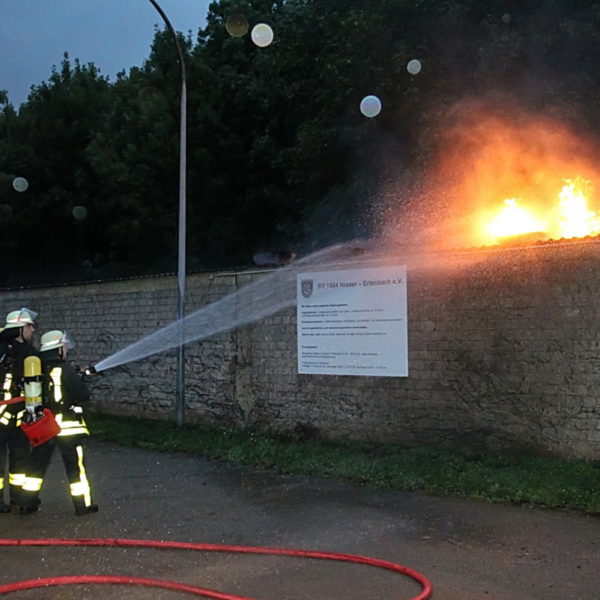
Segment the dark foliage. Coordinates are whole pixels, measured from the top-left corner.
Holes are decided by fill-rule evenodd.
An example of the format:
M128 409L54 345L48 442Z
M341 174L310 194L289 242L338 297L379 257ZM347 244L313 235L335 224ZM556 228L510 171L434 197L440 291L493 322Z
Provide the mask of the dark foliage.
M293 250L303 253L349 237L377 235L382 225L377 213L381 185L391 174L416 174L436 146L438 125L455 102L470 97L511 97L530 110L552 113L593 138L599 134L596 115L600 101L600 3L580 0L373 0L222 0L211 4L206 26L195 39L180 38L186 57L188 80L188 267L194 270L250 265L256 251ZM168 32L157 30L148 61L111 81L101 76L93 64L83 65L67 56L46 82L34 87L26 103L16 110L5 93L0 94L0 281L4 285L43 283L175 271L177 262L180 72L176 49ZM242 14L250 24L269 23L276 34L273 44L258 48L248 34L233 38L226 29L228 17ZM376 119L366 119L358 109L361 98L374 93L383 101L383 111ZM423 72L412 76L405 68L411 58L422 60ZM18 193L11 185L15 177L26 177L30 187Z

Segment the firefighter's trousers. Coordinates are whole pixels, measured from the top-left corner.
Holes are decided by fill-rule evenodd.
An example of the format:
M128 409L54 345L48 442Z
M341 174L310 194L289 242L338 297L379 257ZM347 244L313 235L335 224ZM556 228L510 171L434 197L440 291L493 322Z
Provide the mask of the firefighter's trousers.
M4 497L4 489L9 488L9 502L13 504L19 504L21 500L20 496L22 486L25 481L29 467L29 443L26 437L19 427L15 425L14 415L8 424L0 423L0 502ZM6 472L7 460L8 458L8 472Z
M31 450L32 466L29 474L27 474L22 493L23 499L22 506L37 506L39 502L39 495L47 468L54 452L57 447L61 453L70 488L70 494L76 511L86 508L93 504L89 482L86 474L83 443L88 436L84 434L76 434L68 436L60 435L45 443Z

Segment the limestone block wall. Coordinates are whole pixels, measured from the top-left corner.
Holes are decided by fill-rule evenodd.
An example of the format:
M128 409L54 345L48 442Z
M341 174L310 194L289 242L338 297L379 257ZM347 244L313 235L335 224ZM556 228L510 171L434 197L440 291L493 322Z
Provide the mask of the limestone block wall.
M328 438L477 447L531 447L567 456L600 459L599 334L600 244L597 239L526 247L395 257L391 261L408 266L409 378L298 375L297 370L295 307L254 323L186 345L186 419L269 427L275 430L312 432ZM0 315L24 305L39 312L39 333L54 328L66 328L77 342L75 363L93 364L175 320L177 287L175 277L166 276L64 286L0 291ZM93 380L93 407L107 413L174 419L176 366L174 350L110 369ZM191 274L188 279L187 314L231 293L266 273Z

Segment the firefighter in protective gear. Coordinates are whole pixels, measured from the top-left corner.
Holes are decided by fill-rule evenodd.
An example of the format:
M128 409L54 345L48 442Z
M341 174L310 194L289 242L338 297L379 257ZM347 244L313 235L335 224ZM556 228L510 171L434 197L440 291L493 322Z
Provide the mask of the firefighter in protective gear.
M20 504L21 488L25 480L29 459L29 442L19 427L24 408L23 403L0 405L0 513L10 513L10 504ZM3 387L2 399L6 400L23 395L23 370L24 360L29 356L37 356L38 352L31 343L35 330L36 313L26 308L8 313L4 327L0 334L0 377ZM10 499L8 504L4 502L4 487L8 487ZM8 477L5 476L6 458L8 457Z
M42 397L43 406L52 411L61 429L57 436L41 445L32 449L32 470L27 475L23 488L23 496L22 513L27 514L36 510L39 503L38 496L42 486L45 473L55 448L58 447L61 453L70 487L70 493L76 515L80 516L97 512L99 507L93 503L84 460L84 440L90 435L79 405L89 399L89 392L86 385L76 371L66 360L68 350L74 346L66 333L58 330L45 333L41 338L40 354L42 359L43 382Z

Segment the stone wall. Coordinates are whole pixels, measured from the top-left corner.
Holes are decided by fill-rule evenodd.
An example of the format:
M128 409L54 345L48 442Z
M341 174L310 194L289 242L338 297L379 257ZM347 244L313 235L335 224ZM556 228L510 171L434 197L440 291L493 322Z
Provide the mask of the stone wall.
M597 289L600 283L600 244L596 239L516 248L395 257L394 263L408 265L408 296L409 378L297 375L295 308L289 308L254 323L186 345L186 420L236 423L246 426L266 426L281 432L312 432L328 438L471 447L530 447L567 456L600 459L599 352ZM35 289L5 290L0 292L0 314L25 306L39 312L39 333L52 328L66 328L77 342L75 362L92 364L175 320L177 287L175 277L166 276ZM173 419L176 375L175 351L169 351L107 370L93 381L93 407L109 413ZM245 273L196 274L188 277L187 315L267 274Z

